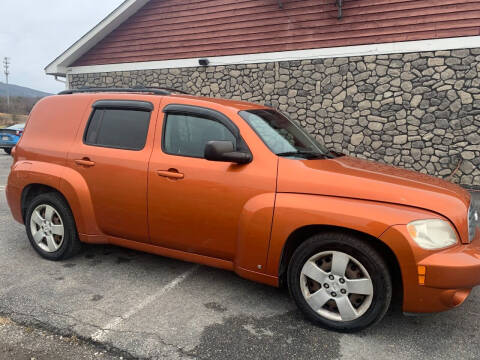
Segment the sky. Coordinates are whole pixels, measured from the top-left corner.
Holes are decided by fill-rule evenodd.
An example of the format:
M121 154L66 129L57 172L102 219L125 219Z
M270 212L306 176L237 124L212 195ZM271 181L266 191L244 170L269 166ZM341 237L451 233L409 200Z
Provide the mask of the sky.
M65 85L46 75L44 69L47 65L79 39L124 1L122 0L0 0L0 60L3 65L3 57L9 57L11 62L9 83L27 87L46 92L55 93L64 89ZM0 81L5 82L2 65L0 75Z

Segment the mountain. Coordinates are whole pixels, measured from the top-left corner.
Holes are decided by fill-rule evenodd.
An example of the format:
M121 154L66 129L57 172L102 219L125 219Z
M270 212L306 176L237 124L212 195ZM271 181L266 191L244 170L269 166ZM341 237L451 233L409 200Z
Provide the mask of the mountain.
M5 83L0 82L0 97L6 97L7 95L7 86L10 92L10 96L13 97L27 97L29 98L44 97L52 94L44 92L16 85L11 85L13 84L6 85Z

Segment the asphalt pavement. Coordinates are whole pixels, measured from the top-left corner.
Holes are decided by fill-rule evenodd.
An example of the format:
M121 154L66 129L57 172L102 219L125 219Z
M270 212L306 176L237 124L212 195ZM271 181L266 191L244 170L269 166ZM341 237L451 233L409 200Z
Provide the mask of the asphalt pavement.
M23 226L14 221L7 206L4 190L11 161L11 157L1 154L0 160L0 316L16 323L23 328L0 326L0 347L21 351L21 344L28 343L28 334L23 331L25 327L51 335L52 346L61 338L78 339L80 344L73 341L66 342L70 349L84 355L81 359L113 358L184 359L390 359L476 359L480 358L480 290L476 289L463 306L448 312L418 317L405 317L397 307L390 311L381 323L358 334L338 334L314 326L303 318L285 291L244 280L229 272L110 246L87 246L82 254L68 261L55 263L41 259L30 246ZM32 335L29 342L43 341L41 336ZM12 336L1 336L3 332Z
M66 337L49 332L45 330L17 324L6 318L0 317L0 360L88 360L92 359L107 360L114 360L125 359L122 355L108 350L81 340L74 336Z

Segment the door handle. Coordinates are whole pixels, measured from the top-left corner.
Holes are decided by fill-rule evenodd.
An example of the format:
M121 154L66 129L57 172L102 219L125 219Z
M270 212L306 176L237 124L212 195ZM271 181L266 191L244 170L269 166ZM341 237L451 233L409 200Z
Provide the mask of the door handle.
M157 173L158 176L172 179L179 180L184 179L184 174L179 172L175 169L170 169L166 171L162 170L158 170Z
M80 166L88 167L92 167L95 166L95 162L92 161L88 158L82 158L84 159L79 159L75 160L75 163Z

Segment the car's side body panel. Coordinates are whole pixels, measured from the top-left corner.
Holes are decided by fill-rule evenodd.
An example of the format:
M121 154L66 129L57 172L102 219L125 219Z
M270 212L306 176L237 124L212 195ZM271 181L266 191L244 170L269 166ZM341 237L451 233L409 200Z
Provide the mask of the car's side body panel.
M99 230L97 224L94 220L95 216L89 187L82 176L79 173L60 165L38 162L23 161L16 164L15 168L10 175L10 182L16 184L15 186L11 185L7 188L7 199L13 215L18 222L23 223L23 216L21 206L22 194L26 191L29 186L38 185L42 185L47 186L60 192L65 198L69 204L76 222L77 229L82 241L96 243L107 243L106 239ZM87 234L96 234L98 238L91 238L84 236Z
M267 274L274 275L279 273L281 260L285 242L295 231L304 227L313 225L349 229L378 238L393 224L405 224L419 217L440 218L440 216L423 210L390 204L384 204L378 202L337 197L289 193L278 193L277 195L267 270ZM385 243L395 252L390 243Z
M51 164L65 165L68 151L71 147L75 139L80 123L89 112L89 96L83 96L73 97L67 101L58 96L44 98L37 103L32 111L26 126L22 137L16 147L16 161L28 160L31 161L38 161Z
M15 161L10 174L6 193L10 207L17 221L23 222L21 205L22 193L29 185L36 184L48 186L61 191L63 178L70 182L75 193L82 191L81 183L77 185L75 181L69 181L64 174L68 170L65 166L67 154L75 139L81 120L88 111L88 96L80 96L64 101L59 97L47 97L39 101L32 111L21 138L15 149ZM82 206L71 207L80 228L87 224L86 223ZM63 194L69 202L76 203L74 198Z
M466 214L470 204L470 196L468 192L449 182L419 173L369 161L354 158L346 156L342 156L337 158L328 160L296 160L281 158L279 161L278 192L295 192L356 199L365 199L378 202L403 205L423 209L446 216L456 229L462 242L468 242L468 227Z
M275 193L264 193L249 199L243 206L238 223L238 235L236 243L235 256L235 262L236 268L240 268L248 271L252 271L260 273L265 273L271 233L271 229L273 218L273 208L275 201ZM279 274L274 274L275 278Z
M94 205L92 201L91 189L83 176L78 172L70 168L66 168L60 180L59 191L64 195L71 207L77 225L77 229L82 241L88 239L84 236L89 234L98 236L94 242L93 240L87 242L100 243L105 243L106 241L95 220L95 216Z
M234 263L234 267L252 271L263 270L266 263L274 205L276 186L277 157L256 147L259 142L252 130L241 122L236 112L224 107L214 104L173 97L162 102L162 107L168 109L175 105L188 104L194 110L198 108L198 117L202 117L202 109L207 108L218 112L229 119L240 132L242 138L251 147L253 161L247 165L208 161L202 158L168 154L162 149L165 121L168 114L160 114L156 132L154 150L150 161L148 207L151 243L161 247L224 260ZM181 173L183 179L171 179L160 176L158 171L170 171Z
M89 103L90 112L83 118L73 146L69 150L66 167L79 174L89 189L89 198L84 200L93 204L94 218L90 220L98 227L99 233L86 232L87 235L102 235L113 236L143 242L149 242L147 214L147 178L148 162L151 155L160 100L158 97L148 97L140 100L147 100L154 105L154 109L151 113L149 127L145 145L142 149L137 151L88 145L84 143L84 135L93 105L97 101L103 98L92 96ZM77 160L87 159L96 165L90 167L77 164ZM124 100L129 99L122 95L111 95L110 100ZM65 181L70 181L65 176ZM95 229L91 226L89 230Z

